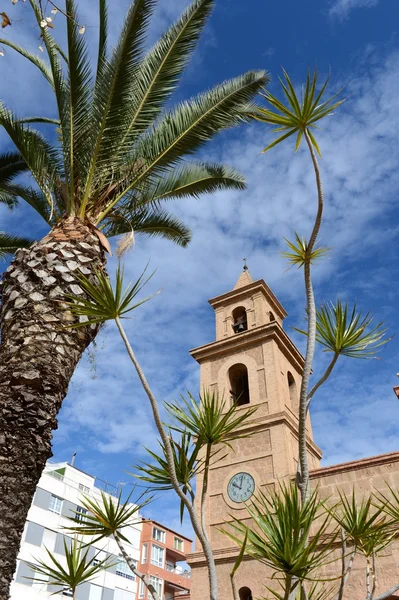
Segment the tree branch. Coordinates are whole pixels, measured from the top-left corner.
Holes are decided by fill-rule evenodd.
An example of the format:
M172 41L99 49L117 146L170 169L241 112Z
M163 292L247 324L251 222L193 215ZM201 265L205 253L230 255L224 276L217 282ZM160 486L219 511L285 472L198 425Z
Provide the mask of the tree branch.
M315 393L319 388L328 378L330 376L333 369L339 357L339 353L335 353L333 358L330 363L322 377L319 380L313 387L309 393L308 392L307 401L307 410L308 412L311 402L312 398Z

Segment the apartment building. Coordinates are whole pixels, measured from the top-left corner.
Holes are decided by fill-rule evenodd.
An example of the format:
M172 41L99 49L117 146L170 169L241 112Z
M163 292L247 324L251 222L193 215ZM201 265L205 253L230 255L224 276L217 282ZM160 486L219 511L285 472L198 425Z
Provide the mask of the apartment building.
M140 571L149 575L151 581L161 598L165 600L185 600L189 599L190 581L190 573L185 563L187 554L191 552L192 541L184 536L153 520L143 518L142 522L141 541ZM150 600L150 596L143 583L140 581L138 592L138 600Z
M57 589L47 584L40 583L30 580L36 575L27 563L36 559L49 560L45 548L55 553L61 562L64 554L64 537L69 538L61 528L70 524L67 517L75 517L75 510L84 517L87 511L81 505L82 494L97 499L101 498L101 489L111 497L115 497L118 491L115 487L103 482L67 463L48 463L38 484L32 505L29 511L20 549L15 577L11 587L11 600L44 600L50 598L67 598L72 595L67 588L52 596ZM116 563L113 567L100 573L94 580L78 587L76 600L137 600L137 581L120 554L117 546L113 539L107 539L90 546L89 553L93 558L101 550L97 560L110 556L112 563ZM128 554L138 563L140 558L141 518L138 514L138 523L123 530L130 543L125 545Z

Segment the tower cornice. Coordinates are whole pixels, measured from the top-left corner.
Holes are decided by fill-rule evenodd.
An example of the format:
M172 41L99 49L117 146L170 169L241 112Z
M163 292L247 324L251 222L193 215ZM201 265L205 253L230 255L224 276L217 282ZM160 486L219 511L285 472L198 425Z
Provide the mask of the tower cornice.
M216 310L219 306L223 306L227 300L238 300L242 298L248 297L248 295L256 293L258 291L262 293L266 296L277 315L283 320L287 315L287 312L272 291L267 285L263 279L261 279L247 285L236 289L215 297L209 300L209 304Z
M199 363L205 359L216 358L223 355L233 349L242 350L247 346L252 346L271 339L275 341L281 350L296 368L298 373L302 374L304 363L304 358L289 337L277 322L273 322L260 326L234 336L210 343L190 350L191 356Z

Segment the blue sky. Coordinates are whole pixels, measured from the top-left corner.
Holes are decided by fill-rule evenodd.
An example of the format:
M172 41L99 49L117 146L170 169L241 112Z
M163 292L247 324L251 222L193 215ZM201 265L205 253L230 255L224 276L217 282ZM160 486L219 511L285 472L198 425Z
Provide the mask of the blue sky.
M348 100L327 122L318 136L324 157L321 166L326 198L326 217L320 237L322 243L333 248L328 258L313 270L317 303L336 298L356 300L358 306L384 321L394 335L398 330L398 206L399 178L397 142L399 135L399 48L397 27L399 6L395 0L346 0L273 3L232 0L217 0L216 6L176 98L186 98L224 79L254 68L267 68L273 77L269 89L274 92L283 65L297 84L304 80L308 66L317 66L323 75L331 69L331 93L343 86ZM201 152L203 157L232 164L245 173L249 188L244 192L222 193L196 201L177 202L170 208L193 228L193 242L186 251L164 242L138 238L136 247L126 258L127 279L137 277L148 260L157 271L149 286L154 291L162 286L162 293L137 311L133 320L125 322L130 337L158 399L170 399L187 389L198 390L199 368L188 354L189 349L214 340L214 316L206 300L233 287L242 267L242 257L246 255L253 278L265 278L289 313L284 326L303 351L303 341L288 328L300 325L304 309L302 274L287 267L280 254L284 237L293 237L293 229L307 236L315 208L314 180L309 158L303 149L295 155L290 143L262 156L259 151L271 140L270 131L259 124L224 133ZM93 358L85 357L75 373L54 437L54 460L67 460L77 451L76 466L113 483L134 481L127 473L132 464L144 458L143 444L155 449L156 437L146 401L113 325L107 325L100 335ZM399 405L392 391L399 365L398 336L382 352L380 361L356 361L344 358L326 387L315 397L312 415L314 438L323 450L325 465L391 451L398 450ZM53 115L54 107L47 88L33 68L4 47L5 56L0 56L2 79L0 98L19 113ZM38 37L26 4L1 1L14 23L0 34L38 50ZM26 210L11 213L1 210L2 228L41 236L47 232L36 217ZM160 0L151 28L151 43L187 4L186 0ZM171 495L155 502L145 513L179 528L176 504ZM94 0L80 0L81 21L94 48L97 25ZM115 37L128 4L128 0L111 0L111 28ZM318 352L314 368L316 378L326 365L326 356ZM11 148L6 136L0 132L1 151ZM115 260L110 260L110 271L115 269ZM60 14L55 25L61 27Z

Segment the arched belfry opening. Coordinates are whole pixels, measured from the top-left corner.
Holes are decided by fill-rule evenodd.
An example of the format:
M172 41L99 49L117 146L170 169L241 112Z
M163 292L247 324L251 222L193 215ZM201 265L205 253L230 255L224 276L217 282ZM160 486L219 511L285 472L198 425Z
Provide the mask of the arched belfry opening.
M244 586L239 589L239 599L242 600L253 600L251 588Z
M270 322L272 322L276 320L274 315L272 311L269 311L269 318Z
M233 325L232 325L234 333L240 333L248 330L248 326L246 309L241 306L234 309L232 313Z
M248 374L247 367L243 364L236 364L230 368L228 373L229 377L230 389L230 393L233 401L237 406L241 406L250 403L249 386Z
M297 410L298 406L298 396L296 384L293 376L291 372L287 372L287 378L289 391L291 407L293 410Z

